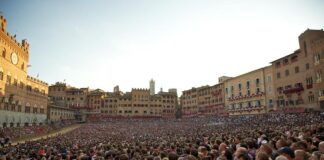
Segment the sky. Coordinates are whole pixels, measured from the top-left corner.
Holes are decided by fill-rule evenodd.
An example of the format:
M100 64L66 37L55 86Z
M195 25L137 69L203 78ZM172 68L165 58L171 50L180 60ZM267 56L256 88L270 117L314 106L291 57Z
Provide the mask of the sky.
M163 88L164 92L171 88L177 88L180 96L181 91L200 86L217 84L219 76L237 76L256 69L270 65L270 62L291 53L299 48L298 36L308 28L313 29L324 29L324 0L318 0L177 0L51 0L0 0L0 10L7 20L7 31L16 36L18 41L26 38L30 44L30 66L28 70L28 74L52 84L58 81L77 87L89 87L93 89L100 88L106 91L112 91L114 86L119 85L120 89L125 92L135 88L149 88L149 80L153 78L156 83L156 92Z

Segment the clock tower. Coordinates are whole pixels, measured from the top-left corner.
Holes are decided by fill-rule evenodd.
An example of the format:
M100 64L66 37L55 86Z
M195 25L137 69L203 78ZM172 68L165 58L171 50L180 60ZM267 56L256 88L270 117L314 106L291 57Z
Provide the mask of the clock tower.
M44 123L47 116L47 102L48 84L36 78L32 77L27 74L27 67L29 63L29 45L27 40L17 41L15 36L13 36L6 30L7 22L3 16L0 16L0 127L10 127Z

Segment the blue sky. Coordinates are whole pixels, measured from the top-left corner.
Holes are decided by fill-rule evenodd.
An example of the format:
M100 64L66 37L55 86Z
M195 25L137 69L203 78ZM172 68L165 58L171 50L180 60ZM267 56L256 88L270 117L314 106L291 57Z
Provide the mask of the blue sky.
M65 79L68 84L78 87L100 88L110 92L116 84L124 91L128 91L132 88L148 88L150 78L156 79L156 92L160 89L176 88L180 91L207 84L212 85L216 84L221 75L236 76L267 65L274 60L291 53L298 48L298 36L308 28L315 29L324 28L324 1L316 0L249 0L245 1L235 0L204 0L200 1L188 0L113 0L92 0L57 0L53 1L45 0L0 0L0 10L8 21L7 29L12 35L16 34L19 41L25 38L30 42L30 63L29 74L33 76L39 74L39 78L51 84Z

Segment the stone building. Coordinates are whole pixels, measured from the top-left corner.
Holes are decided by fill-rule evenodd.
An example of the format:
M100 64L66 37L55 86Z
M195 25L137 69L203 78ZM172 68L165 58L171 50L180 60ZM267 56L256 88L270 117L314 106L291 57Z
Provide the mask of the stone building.
M272 66L261 68L238 76L225 80L224 84L225 86L225 103L227 111L229 115L257 114L267 113L270 110L274 110L273 101L274 96L273 91L274 93L273 89Z
M324 76L321 73L323 67L322 61L320 57L323 51L323 45L324 31L322 30L308 30L303 33L299 36L299 44L300 48L294 52L288 55L271 62L274 74L275 100L278 109L287 112L302 112L306 110L320 110L320 102L321 98L320 94L323 86L320 78Z
M0 127L10 127L26 125L38 125L46 122L47 107L48 99L48 84L34 77L28 76L29 56L30 57L28 40L24 40L20 43L6 30L7 20L2 16L0 16Z
M180 98L180 103L183 117L187 117L199 115L225 115L226 113L224 109L224 83L220 83L215 85L211 86L208 85L190 89L191 90L185 90Z

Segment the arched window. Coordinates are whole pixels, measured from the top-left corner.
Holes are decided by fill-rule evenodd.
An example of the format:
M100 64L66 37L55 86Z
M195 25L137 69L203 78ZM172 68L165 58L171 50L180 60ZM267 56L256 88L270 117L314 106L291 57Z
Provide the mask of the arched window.
M6 50L4 48L2 51L2 57L4 57L5 59L6 55Z
M21 68L23 71L24 69L24 63L22 63Z
M0 66L0 80L3 80L4 74L2 68Z

